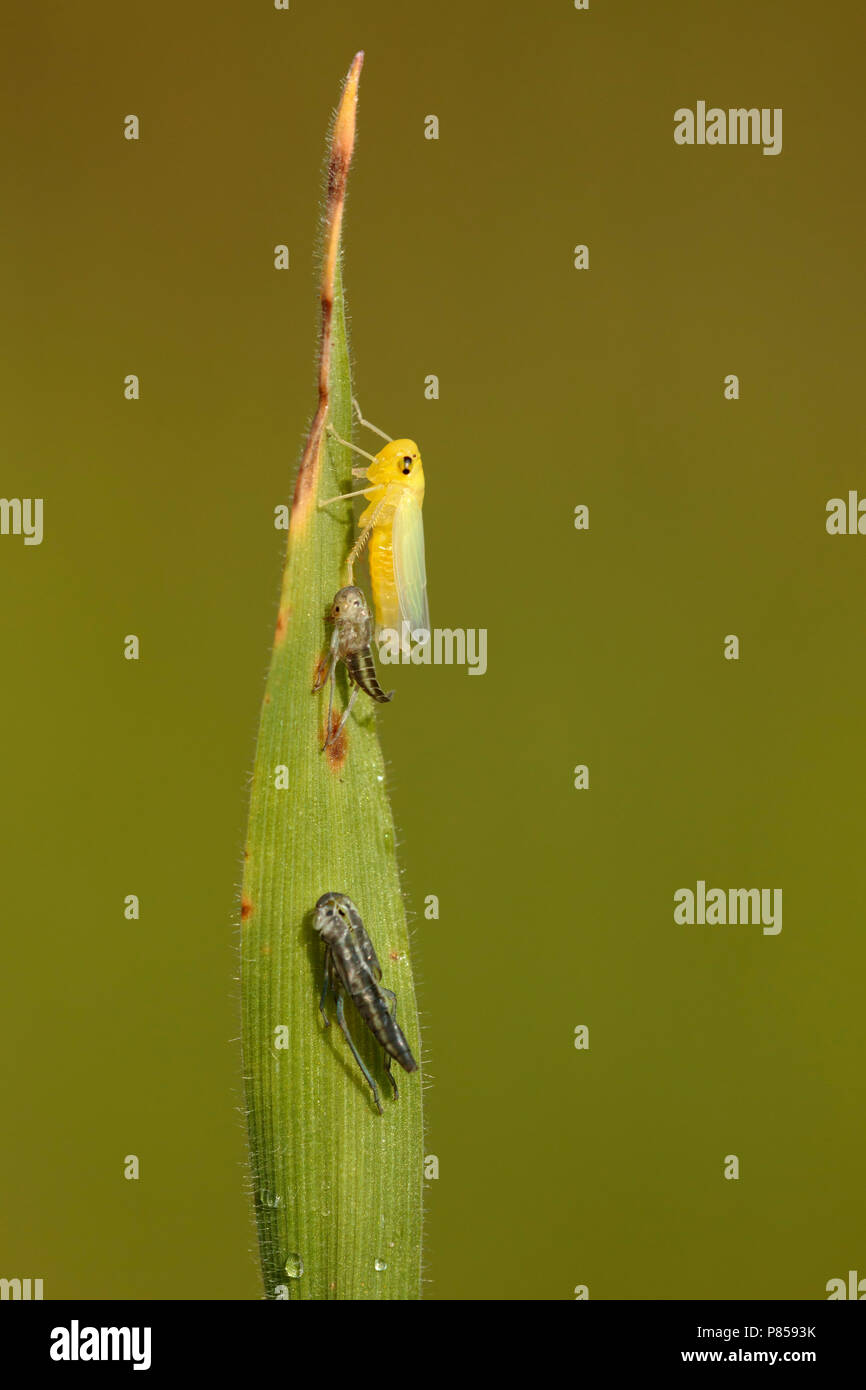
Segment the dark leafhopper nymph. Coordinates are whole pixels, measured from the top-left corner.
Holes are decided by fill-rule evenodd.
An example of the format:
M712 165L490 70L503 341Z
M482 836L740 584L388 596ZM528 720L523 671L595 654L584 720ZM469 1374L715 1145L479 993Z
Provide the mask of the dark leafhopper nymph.
M322 669L313 688L317 693L329 676L329 694L325 741L323 748L336 741L348 718L359 690L363 690L371 699L383 704L391 700L394 692L384 693L379 684L371 651L372 621L363 591L356 586L348 586L339 590L334 599L329 616L334 625L328 661ZM331 721L336 670L339 660L345 664L352 688L348 703L337 728L331 731Z
M325 945L325 974L319 1006L326 1025L331 1026L325 1008L329 991L335 995L337 1020L355 1059L372 1090L373 1098L379 1112L383 1113L376 1084L355 1046L345 1022L344 995L348 995L361 1018L384 1049L386 1070L396 1098L399 1091L391 1071L391 1063L394 1058L408 1073L417 1070L417 1064L396 1019L396 995L381 985L382 970L372 943L357 908L346 895L336 892L327 892L317 901L313 926Z

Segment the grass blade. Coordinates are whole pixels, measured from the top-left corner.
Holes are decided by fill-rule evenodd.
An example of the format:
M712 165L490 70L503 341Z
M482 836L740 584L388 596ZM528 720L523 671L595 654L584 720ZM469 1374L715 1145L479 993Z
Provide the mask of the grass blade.
M400 1099L391 1100L379 1048L358 1019L349 1019L358 1050L377 1079L386 1114L378 1116L367 1087L336 1025L325 1031L318 1008L323 951L311 928L311 910L321 894L330 889L349 894L360 910L383 966L383 982L398 993L400 1023L420 1064L420 1041L392 819L372 704L361 695L339 742L322 753L327 696L310 693L329 635L323 617L343 579L343 565L354 534L351 501L320 511L316 500L350 490L352 455L325 432L328 418L342 438L351 438L351 386L341 274L341 235L346 182L353 151L358 83L363 55L357 55L349 72L331 134L322 270L319 399L295 485L278 620L262 713L252 786L242 902L242 994L244 1066L253 1187L266 1296L270 1298L411 1299L420 1297L422 1169L421 1074L399 1075ZM342 706L348 693L338 680Z

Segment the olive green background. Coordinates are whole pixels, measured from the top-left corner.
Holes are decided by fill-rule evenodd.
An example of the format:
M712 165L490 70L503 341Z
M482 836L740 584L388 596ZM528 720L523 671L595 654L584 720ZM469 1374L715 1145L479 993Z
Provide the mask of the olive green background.
M419 440L425 461L428 578L433 624L489 630L488 674L439 667L395 672L396 699L380 716L401 845L428 1064L426 1148L441 1164L428 1190L428 1298L569 1299L585 1283L592 1298L824 1298L827 1279L866 1268L863 1117L864 538L826 535L825 502L866 484L863 466L862 13L855 3L608 4L385 3L106 4L18 6L8 21L3 131L3 495L45 498L43 546L0 536L3 913L0 1276L43 1277L46 1297L259 1298L245 1166L235 920L248 786L284 548L272 512L287 496L314 399L315 263L325 128L354 51L367 51L347 215L345 272L357 390L373 421ZM676 147L672 113L697 103L784 108L784 149ZM672 894L702 877L711 885L783 888L784 928L676 926ZM123 377L140 375L141 401L123 400ZM125 634L141 637L141 661L123 660ZM740 375L741 400L723 400L725 374ZM572 269L575 244L589 244L590 271ZM124 920L126 894L141 895L141 920ZM138 144L121 138L130 112L142 121ZM740 661L722 659L727 633L740 636ZM590 790L573 790L575 764L590 766ZM278 242L290 245L290 271L272 268ZM740 1181L723 1179L725 1155L739 1155ZM141 1181L122 1178L129 1153L140 1156ZM573 529L576 504L590 506L590 530ZM590 1026L590 1051L574 1050L576 1025ZM423 139L429 113L441 120L439 142ZM427 374L439 375L441 399L424 399ZM439 896L439 921L423 919L427 894Z

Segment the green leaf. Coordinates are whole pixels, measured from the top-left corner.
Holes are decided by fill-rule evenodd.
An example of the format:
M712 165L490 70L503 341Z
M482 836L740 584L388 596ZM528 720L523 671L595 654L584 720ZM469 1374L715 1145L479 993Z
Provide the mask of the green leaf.
M252 787L242 902L242 991L244 1068L254 1201L267 1298L412 1299L420 1297L423 1134L420 1073L397 1075L400 1097L392 1099L380 1048L348 1003L347 1017L356 1045L378 1084L385 1114L378 1115L370 1091L336 1024L326 1030L318 1007L323 965L322 947L311 926L312 908L326 890L345 892L357 905L383 966L383 984L397 992L400 1024L420 1065L420 1041L394 832L372 702L360 694L340 742L322 753L328 690L312 695L313 680L331 634L324 619L335 593L345 581L344 564L354 533L351 501L319 511L316 500L351 490L351 454L326 434L327 419L343 439L352 437L352 393L341 274L341 230L345 186L354 140L354 112L361 61L359 53L346 81L331 140L323 264L319 404L297 478L276 636L261 717ZM343 676L337 683L339 710L348 694Z

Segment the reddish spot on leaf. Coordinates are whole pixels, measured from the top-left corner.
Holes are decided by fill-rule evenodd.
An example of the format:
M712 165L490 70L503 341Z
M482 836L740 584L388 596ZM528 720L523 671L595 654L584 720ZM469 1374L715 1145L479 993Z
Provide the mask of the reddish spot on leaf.
M345 727L336 739L329 743L325 751L331 771L337 773L341 772L346 760L348 746L347 731ZM339 724L340 717L337 711L333 711L331 716L330 731L332 735Z
M253 906L249 899L243 898L241 906L241 915L242 921L246 921L253 913Z
M272 703L270 694L266 693L264 697L264 703L268 704Z
M284 639L292 609L287 608L285 609L280 609L275 630L274 641L275 645L279 645Z
M269 956L271 953L271 947L268 943L263 943L260 948L260 953L264 956Z

